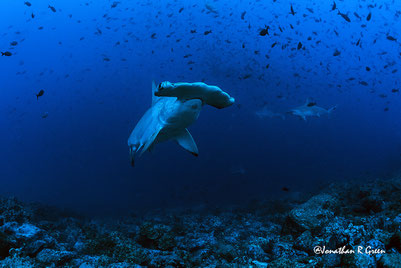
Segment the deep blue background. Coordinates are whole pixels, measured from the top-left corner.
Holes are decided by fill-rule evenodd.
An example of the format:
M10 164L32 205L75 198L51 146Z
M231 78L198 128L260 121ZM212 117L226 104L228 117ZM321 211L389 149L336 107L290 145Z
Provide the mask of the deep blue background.
M116 8L111 8L112 1L31 1L32 7L25 6L24 1L2 0L0 4L0 50L14 53L11 57L0 57L0 194L67 207L95 215L119 215L149 208L169 206L246 202L256 197L265 198L280 194L282 186L290 187L291 191L308 191L336 180L365 179L388 174L400 166L401 154L400 94L390 92L400 86L400 57L401 49L400 42L386 40L388 34L399 39L401 2L393 1L337 1L337 8L351 18L350 24L331 9L332 1L276 1L209 1L219 14L209 13L203 1L177 1L166 4L161 1L121 1ZM198 121L189 128L201 152L197 159L172 142L157 145L153 153L145 153L133 169L129 164L127 138L138 120L151 104L151 79L158 81L200 81L219 86L236 98L237 105L221 110L204 106ZM259 119L254 113L264 108L283 113L305 102L309 97L325 108L339 106L330 117L312 118L305 122L289 115L284 119ZM269 36L258 36L263 25L270 25ZM44 88L46 94L37 101L35 94ZM54 5L58 12L52 13L47 4ZM289 14L291 2L297 14ZM342 53L338 57L332 56L336 48ZM369 22L365 19L370 11L373 17ZM305 49L296 50L299 41ZM10 44L13 40L19 43L14 48ZM46 111L49 115L45 120L41 117ZM235 173L242 166L244 174ZM212 34L204 35L205 30L212 30ZM359 81L366 81L368 86L361 85ZM361 47L355 45L360 38ZM245 11L244 21L240 16Z

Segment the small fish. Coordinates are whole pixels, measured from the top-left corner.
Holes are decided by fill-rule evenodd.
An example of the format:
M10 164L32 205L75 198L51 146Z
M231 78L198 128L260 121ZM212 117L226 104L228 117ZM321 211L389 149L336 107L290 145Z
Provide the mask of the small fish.
M337 9L336 3L333 1L333 3L331 11L335 11L333 10Z
M40 90L38 94L36 94L37 100L40 99L38 98L44 95L44 90Z
M192 34L197 32L195 28L194 30L190 30L190 34L191 32Z
M366 71L370 71L372 69L370 67L366 66Z
M1 52L1 56L12 56L12 53L8 51L4 52Z
M35 18L35 16L33 12L31 15L32 18Z
M371 11L366 18L367 21L370 21L371 19L371 15L372 17Z
M117 7L120 2L116 1L114 1L111 6L111 8L113 8Z
M282 187L282 189L281 190L285 192L289 192L290 190L290 189L286 187Z
M18 45L18 42L17 41L13 41L9 44L12 46L14 46Z
M271 48L274 48L276 46L277 42L274 42L271 46Z
M48 117L48 112L45 112L44 115L43 113L41 117L44 119Z
M336 49L334 53L333 52L333 56L338 56L342 53Z
M392 91L390 92L394 93L398 93L399 91L399 89L392 89Z
M392 36L388 35L386 38L388 39L386 40L394 41L398 40Z
M243 13L242 11L241 18L243 20L244 20L246 13L246 11L244 11Z
M361 81L358 83L364 86L368 86L368 83L365 81Z
M152 39L156 39L156 33L153 33L151 36Z
M29 2L24 2L24 3L26 6L31 7L33 5Z
M179 13L181 13L184 9L184 7L182 7L181 9L180 7Z
M204 34L204 35L208 35L208 34L212 33L212 30L207 30L209 31L205 31Z
M354 16L358 18L359 19L361 19L361 17L359 16L360 15L355 12L354 13Z
M339 11L338 10L338 15L339 15L345 20L348 22L352 22L351 21L347 14L342 13Z
M302 47L302 43L300 42L299 42L297 48L299 51Z
M292 4L290 8L291 12L288 14L292 14L294 17L296 13L294 10Z
M48 8L50 8L52 12L56 12L56 11L55 7L48 5Z
M265 29L264 27L261 31L260 29L259 35L261 36L265 36L270 34L269 33L268 31L270 27L265 25Z

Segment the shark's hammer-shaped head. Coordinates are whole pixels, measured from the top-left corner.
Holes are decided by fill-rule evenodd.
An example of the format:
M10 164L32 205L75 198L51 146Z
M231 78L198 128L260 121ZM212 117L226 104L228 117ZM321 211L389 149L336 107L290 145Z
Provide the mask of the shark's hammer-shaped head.
M157 87L157 91L153 93L155 94L154 95L158 97L167 96L172 96L173 90L174 90L174 86L172 83L168 81L164 81L164 82L159 83Z

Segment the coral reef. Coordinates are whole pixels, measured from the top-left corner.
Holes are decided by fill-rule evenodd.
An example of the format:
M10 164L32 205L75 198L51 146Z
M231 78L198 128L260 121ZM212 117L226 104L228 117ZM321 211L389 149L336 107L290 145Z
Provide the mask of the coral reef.
M395 178L390 180L378 180L367 182L339 183L333 184L324 191L310 195L306 200L287 196L279 200L254 200L248 204L240 207L199 207L191 209L175 209L150 212L145 215L109 220L89 219L69 212L35 204L25 204L13 198L4 198L0 200L0 267L78 267L82 268L99 267L221 267L245 266L254 267L401 267L401 179Z

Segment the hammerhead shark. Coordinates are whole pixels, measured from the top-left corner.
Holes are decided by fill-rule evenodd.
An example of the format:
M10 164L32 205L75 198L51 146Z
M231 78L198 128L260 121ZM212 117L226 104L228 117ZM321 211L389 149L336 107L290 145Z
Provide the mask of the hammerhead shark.
M326 114L330 115L329 114L336 109L336 106L333 107L328 109L327 110L321 107L317 106L315 102L310 102L308 99L305 104L301 106L294 108L287 112L288 113L293 115L298 116L305 121L306 121L306 117L321 117L319 116Z
M154 82L152 82L152 106L146 111L133 130L128 140L128 144L130 152L131 161L131 165L134 166L135 158L137 154L142 155L142 153L153 148L154 145L161 142L169 140L174 140L185 149L197 157L198 153L198 149L195 142L187 129L198 117L202 107L202 101L199 99L179 100L176 98L158 97L153 94L155 93L157 88Z
M166 81L157 85L152 81L152 104L139 121L133 130L128 140L131 162L133 167L136 155L140 156L146 151L150 151L158 143L170 140L174 140L185 149L194 155L198 157L198 148L187 128L197 119L204 104L210 105L220 109L227 107L233 104L235 100L225 92L216 86L211 86L200 82L190 83L183 82L177 83L171 83Z

